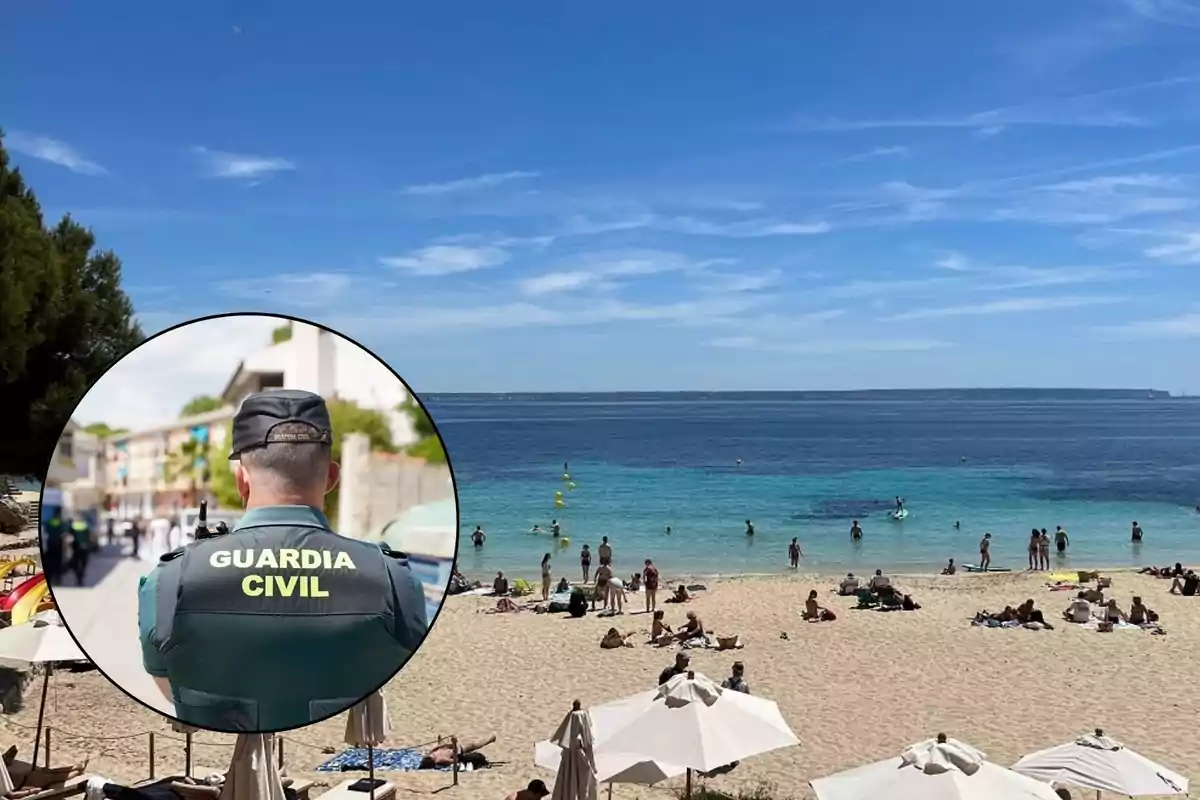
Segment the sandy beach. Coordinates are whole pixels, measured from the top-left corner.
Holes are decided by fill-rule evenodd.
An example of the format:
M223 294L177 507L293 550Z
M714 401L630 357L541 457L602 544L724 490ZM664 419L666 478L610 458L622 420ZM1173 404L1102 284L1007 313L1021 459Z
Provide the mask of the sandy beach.
M1025 753L1067 741L1095 727L1192 778L1200 776L1200 740L1195 735L1200 698L1193 688L1200 641L1200 599L1167 595L1168 582L1129 573L1113 573L1113 595L1125 606L1136 593L1160 613L1167 636L1138 631L1100 633L1057 621L1071 594L1047 590L1045 574L896 578L924 607L915 613L852 611L853 599L833 596L834 578L807 575L720 580L686 607L699 613L710 631L741 634L746 647L734 652L692 651L694 668L719 681L736 659L744 662L752 693L776 700L802 742L801 746L746 760L732 773L709 782L715 788L736 792L771 783L777 798L809 798L808 780L898 753L904 746L942 731L980 747L992 760L1008 765ZM495 733L499 740L484 751L499 766L462 775L460 786L444 794L469 798L501 798L535 777L554 777L532 764L533 744L551 733L576 697L588 706L654 687L659 670L671 663L675 652L646 645L601 651L598 639L612 624L624 631L649 629L649 615L629 614L613 619L527 613L493 614L491 598L451 597L418 655L386 689L393 728L387 747L407 747L454 734L467 741ZM127 782L148 777L147 731L156 731L156 775L179 774L183 764L182 738L160 717L131 701L95 673L55 675L47 712L56 765L91 755L90 770ZM287 767L292 775L336 784L342 776L313 770L342 747L344 716L284 735ZM995 610L1032 597L1055 625L1054 631L972 628L968 619L981 608ZM36 720L37 691L29 687L24 712L0 718L5 745L18 744L27 757ZM403 795L428 794L452 783L448 773L385 773ZM195 763L211 770L226 765L233 736L200 734ZM808 624L797 613L811 588L840 616L834 623ZM669 798L678 781L651 788L618 785L613 796L623 798ZM669 623L681 623L685 606L665 605ZM630 611L641 608L641 596L630 595Z

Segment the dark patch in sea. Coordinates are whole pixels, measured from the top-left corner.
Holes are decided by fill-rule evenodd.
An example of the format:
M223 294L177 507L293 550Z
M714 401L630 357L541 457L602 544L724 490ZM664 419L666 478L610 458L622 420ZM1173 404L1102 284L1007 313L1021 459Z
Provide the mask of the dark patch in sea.
M795 513L789 518L794 521L821 521L869 518L873 514L886 513L894 508L894 501L873 499L831 499L817 502L810 510Z

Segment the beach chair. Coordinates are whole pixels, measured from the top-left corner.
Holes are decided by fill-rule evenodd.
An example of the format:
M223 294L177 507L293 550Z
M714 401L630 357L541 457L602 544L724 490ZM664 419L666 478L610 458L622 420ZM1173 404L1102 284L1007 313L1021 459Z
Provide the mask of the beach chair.
M857 608L862 609L873 608L879 604L869 588L859 588L856 594L858 602Z
M371 796L370 792L352 790L351 787L364 779L358 778L345 781L321 795L321 799L328 798L328 800L368 800ZM381 785L377 786L374 791L374 800L395 800L396 792L394 784L385 780Z

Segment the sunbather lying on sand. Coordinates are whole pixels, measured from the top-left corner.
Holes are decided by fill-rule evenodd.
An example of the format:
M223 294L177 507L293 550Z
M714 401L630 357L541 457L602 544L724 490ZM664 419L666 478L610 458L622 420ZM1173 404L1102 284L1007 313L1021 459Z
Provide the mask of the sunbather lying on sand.
M488 739L478 742L459 743L457 757L458 763L469 764L476 768L487 766L488 762L487 758L479 751L497 740L496 736L492 735ZM420 763L420 769L433 769L452 766L455 762L455 749L452 742L447 741L432 748L422 759Z
M615 627L609 629L600 642L601 649L616 649L624 647L633 647L633 643L627 640L635 634L633 632L621 633Z
M809 622L832 621L836 619L836 615L831 611L819 605L817 601L818 594L816 590L811 590L805 604L805 609L801 616Z
M681 584L677 588L672 596L665 601L669 603L682 603L687 602L692 599L692 597L685 586Z
M1030 598L1016 608L1016 619L1023 624L1032 622L1040 624L1049 629L1053 627L1047 623L1041 610L1035 608L1034 600Z
M686 624L678 631L674 634L674 638L681 642L704 635L705 631L704 626L702 621L695 612L688 612Z
M16 759L18 748L14 745L3 753L3 760L16 789L6 796L10 798L20 798L47 789L60 788L68 781L82 776L87 769L88 759L79 764L61 767L46 768L38 767Z
M1155 577L1167 579L1180 577L1184 574L1184 570L1180 562L1176 562L1173 567L1146 567L1140 570L1138 574L1147 574Z

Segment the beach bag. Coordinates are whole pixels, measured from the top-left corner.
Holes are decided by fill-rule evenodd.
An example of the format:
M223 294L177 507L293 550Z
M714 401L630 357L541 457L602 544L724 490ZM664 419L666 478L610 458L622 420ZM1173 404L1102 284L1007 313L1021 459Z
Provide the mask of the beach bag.
M571 593L567 609L570 616L574 618L580 618L586 615L588 610L588 600L583 590L576 588Z
M837 619L836 614L828 609L822 609L820 616L820 621L833 621Z

